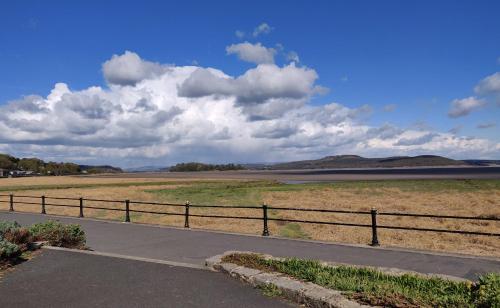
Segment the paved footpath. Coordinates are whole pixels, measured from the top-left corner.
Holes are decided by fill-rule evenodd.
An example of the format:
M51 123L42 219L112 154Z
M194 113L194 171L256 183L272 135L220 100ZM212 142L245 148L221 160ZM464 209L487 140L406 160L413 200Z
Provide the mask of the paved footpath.
M361 265L389 267L428 273L443 274L472 279L485 272L500 272L500 260L491 258L482 258L454 255L448 255L414 251L354 246L277 238L231 234L198 230L191 230L135 224L103 221L36 214L14 213L0 211L0 220L15 220L24 225L51 219L57 219L66 223L77 223L82 225L87 235L87 243L94 251L178 262L201 266L206 258L231 250L252 251L271 254L275 256L292 256Z
M216 308L245 307L291 307L291 304L279 300L266 297L259 291L234 279L230 279L222 274L203 270L101 256L84 254L76 252L41 249L41 254L32 259L17 266L0 279L0 307L121 307L212 307Z

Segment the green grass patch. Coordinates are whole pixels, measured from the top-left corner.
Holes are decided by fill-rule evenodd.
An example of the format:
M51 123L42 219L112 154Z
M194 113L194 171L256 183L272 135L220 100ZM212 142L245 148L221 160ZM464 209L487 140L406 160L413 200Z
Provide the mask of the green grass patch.
M155 194L164 200L170 202L182 203L189 200L192 204L212 204L235 205L261 205L263 201L263 194L267 192L284 192L308 190L331 188L333 184L284 184L274 181L263 181L229 182L225 181L223 182L201 183L192 183L188 185L171 189L157 189L146 190L146 192Z
M168 202L183 203L188 200L193 204L207 204L240 205L258 205L262 204L262 192L266 191L279 184L274 182L262 181L254 181L250 182L230 182L208 183L191 183L191 185L170 189L148 190L146 191L156 195Z
M334 267L323 265L317 261L292 258L287 258L283 260L269 260L255 254L237 254L224 257L222 262L228 262L265 271L273 271L283 273L300 280L312 282L324 287L342 291L351 298L363 303L388 307L500 307L500 274L492 273L481 277L477 283L451 281L439 278L427 278L409 274L398 276L389 275L373 269L344 266Z
M156 195L166 202L184 203L185 201L189 201L193 204L252 205L260 205L263 201L263 194L270 192L290 192L294 191L334 189L354 189L357 193L384 194L383 189L394 188L404 191L430 192L445 191L466 191L489 190L500 190L500 180L393 180L389 181L344 181L325 183L285 184L274 181L259 181L237 182L232 181L195 183L191 182L184 186L171 189L151 189L146 191Z
M279 232L280 232L280 236L289 238L310 239L310 237L307 233L302 230L301 226L297 223L288 223L282 227Z
M264 284L264 285L257 286L265 296L272 297L279 297L283 295L283 293L276 285L272 284Z

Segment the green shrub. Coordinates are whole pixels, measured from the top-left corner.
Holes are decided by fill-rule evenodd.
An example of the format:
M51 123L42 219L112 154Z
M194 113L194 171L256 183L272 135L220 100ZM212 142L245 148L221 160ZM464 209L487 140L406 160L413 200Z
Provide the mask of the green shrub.
M1 239L0 244L0 261L5 260L14 259L20 256L22 252L18 245L9 242Z
M12 230L18 229L21 227L20 224L15 221L0 221L0 239L3 238L4 234L9 231Z
M33 236L35 240L48 241L50 245L54 246L70 248L77 248L81 249L85 247L86 240L85 237L85 233L79 225L74 224L64 225L57 221L50 220L45 222L35 224L30 227L30 231Z
M29 227L29 230L35 240L44 240L45 235L53 230L63 229L63 224L57 221L51 220L50 220L43 222L34 224Z
M500 308L500 273L490 273L480 277L475 289L474 292L476 300L476 305L479 307L483 307Z

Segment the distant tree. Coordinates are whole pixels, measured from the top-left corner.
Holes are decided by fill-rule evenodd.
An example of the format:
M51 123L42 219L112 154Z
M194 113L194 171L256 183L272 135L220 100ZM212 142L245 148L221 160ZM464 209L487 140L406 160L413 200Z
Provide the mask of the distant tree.
M45 162L42 160L35 158L22 158L18 163L18 168L22 170L28 171L32 171L36 173L40 173L44 170Z
M3 169L11 170L16 169L17 165L18 159L12 156L4 154L0 154L0 168Z
M179 163L174 166L170 167L169 171L176 172L185 172L208 171L212 171L216 170L221 171L235 170L239 170L246 169L242 165L238 165L230 163L231 164L217 164L215 165L211 164L207 164L196 162L189 162L187 163Z
M85 170L89 173L119 172L123 172L122 169L111 166L81 166L77 164L71 163L46 162L37 158L24 158L20 159L6 154L0 154L0 169L14 170L19 169L25 171L30 171L44 175L63 175L78 174Z

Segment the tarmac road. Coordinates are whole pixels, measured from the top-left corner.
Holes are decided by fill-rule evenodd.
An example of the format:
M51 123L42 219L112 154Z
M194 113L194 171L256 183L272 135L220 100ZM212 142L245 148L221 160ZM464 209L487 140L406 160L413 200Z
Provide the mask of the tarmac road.
M396 268L427 273L443 274L472 279L485 272L500 272L500 263L499 259L440 254L429 252L347 245L256 236L167 227L162 227L137 224L102 221L37 214L15 213L0 211L0 220L15 220L24 225L51 219L58 219L65 223L77 223L83 227L87 235L87 244L95 251L139 257L171 261L202 266L206 258L231 250L251 251L271 254L275 256L290 256L361 265Z
M281 300L265 297L260 291L222 274L209 271L131 260L63 251L58 251L42 249L41 254L32 259L17 266L0 279L0 307L86 307L200 307L291 307L292 305Z

